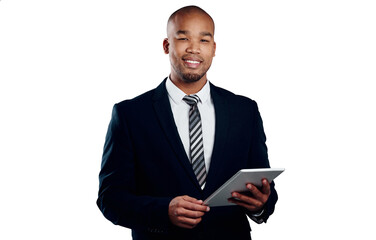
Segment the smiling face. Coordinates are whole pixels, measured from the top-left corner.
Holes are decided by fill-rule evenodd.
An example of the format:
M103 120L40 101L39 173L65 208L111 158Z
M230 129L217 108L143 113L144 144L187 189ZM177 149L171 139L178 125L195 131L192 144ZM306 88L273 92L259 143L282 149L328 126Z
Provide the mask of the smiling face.
M189 83L196 82L201 80L206 82L206 74L211 65L215 53L216 45L214 41L214 24L211 18L206 14L196 11L195 11L177 13L168 23L168 37L164 40L163 45L165 53L169 54L171 66L171 79L174 81L181 81L185 83Z

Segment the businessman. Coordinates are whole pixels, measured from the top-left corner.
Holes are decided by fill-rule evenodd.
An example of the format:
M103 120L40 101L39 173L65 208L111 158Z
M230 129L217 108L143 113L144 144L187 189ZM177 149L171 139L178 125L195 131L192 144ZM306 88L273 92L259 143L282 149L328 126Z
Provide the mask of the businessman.
M245 193L234 192L229 200L233 204L229 206L211 208L202 204L204 200L240 169L249 168L269 168L269 164L262 121L256 103L251 99L237 95L213 85L207 79L207 72L211 65L216 49L214 38L214 21L204 10L195 6L188 6L178 10L171 15L167 24L167 37L163 42L163 51L170 56L171 74L156 88L133 99L115 104L105 143L100 174L100 185L97 203L104 216L115 224L132 229L133 239L164 239L251 239L248 216L257 223L265 222L273 212L277 199L274 183L263 180L262 187L246 184L249 191Z

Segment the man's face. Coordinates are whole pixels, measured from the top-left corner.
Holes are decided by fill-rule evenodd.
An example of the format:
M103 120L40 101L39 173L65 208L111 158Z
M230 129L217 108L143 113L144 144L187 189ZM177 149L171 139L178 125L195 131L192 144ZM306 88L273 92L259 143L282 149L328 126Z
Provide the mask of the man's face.
M216 45L214 41L214 25L211 19L206 15L199 13L180 13L168 24L168 39L165 39L163 45L166 54L169 54L171 65L171 76L172 80L181 80L187 83L199 81L201 79L206 79L206 73L210 67L215 53Z

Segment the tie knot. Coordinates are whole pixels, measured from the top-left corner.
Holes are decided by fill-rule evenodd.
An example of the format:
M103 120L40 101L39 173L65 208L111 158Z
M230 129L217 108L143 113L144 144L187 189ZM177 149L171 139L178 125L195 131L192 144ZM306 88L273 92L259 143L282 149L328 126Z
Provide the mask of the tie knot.
M197 105L197 104L200 100L200 98L196 95L186 95L186 97L185 95L183 99L188 105L192 106Z

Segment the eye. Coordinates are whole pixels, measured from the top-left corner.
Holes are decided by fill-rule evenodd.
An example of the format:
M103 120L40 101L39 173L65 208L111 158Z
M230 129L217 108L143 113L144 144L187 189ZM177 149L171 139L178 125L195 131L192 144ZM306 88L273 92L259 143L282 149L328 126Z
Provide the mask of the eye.
M185 41L189 39L186 38L179 38L176 40Z
M209 40L203 39L200 40L200 41L205 43L209 42Z

